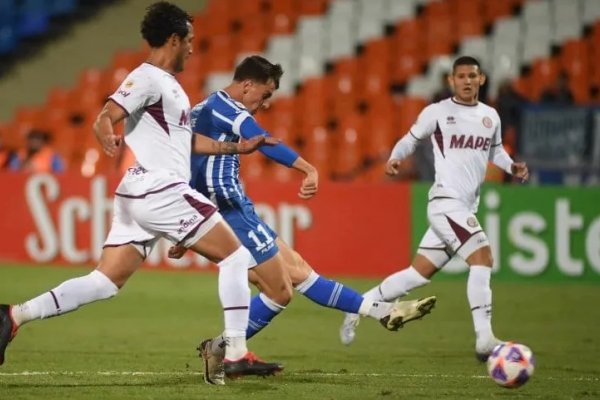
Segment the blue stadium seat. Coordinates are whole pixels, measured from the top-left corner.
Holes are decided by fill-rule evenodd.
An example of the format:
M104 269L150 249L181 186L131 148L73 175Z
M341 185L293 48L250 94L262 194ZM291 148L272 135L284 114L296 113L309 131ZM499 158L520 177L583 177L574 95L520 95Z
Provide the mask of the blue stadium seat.
M77 5L77 0L53 0L48 2L49 3L49 11L51 16L65 15L72 13L76 9Z
M0 26L0 56L8 54L15 50L17 43L17 38L13 25L7 24Z
M49 13L47 1L41 0L26 0L19 9L20 16L18 24L18 33L20 37L32 37L44 33L49 27Z
M0 28L7 24L9 25L13 23L15 14L16 6L15 0L0 0Z

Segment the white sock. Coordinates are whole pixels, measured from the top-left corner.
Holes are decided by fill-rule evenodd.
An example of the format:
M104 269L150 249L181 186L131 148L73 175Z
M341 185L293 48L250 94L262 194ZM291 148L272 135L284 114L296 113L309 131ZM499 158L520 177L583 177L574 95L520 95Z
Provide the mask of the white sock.
M364 299L359 309L358 314L362 316L368 316L378 320L386 316L390 313L392 307L392 303L381 302Z
M491 268L484 266L475 265L470 267L467 286L467 295L472 314L473 322L477 340L489 340L493 335L491 325L492 293L490 286Z
M12 316L18 326L33 320L47 318L67 313L75 310L80 306L96 301L106 299L112 297L117 294L118 288L108 277L98 270L94 270L90 274L80 277L68 280L64 282L55 288L24 303L16 305L12 308Z
M377 301L390 301L407 295L410 290L423 286L431 282L430 280L424 277L411 265L407 268L403 270L390 275L383 280L379 285L371 289L362 296L366 299Z
M252 260L252 255L245 247L241 246L234 252L218 264L219 268L219 283L218 285L219 295L224 312L225 326L224 334L226 343L226 350L225 357L229 360L236 360L243 357L247 353L246 338L246 332L248 325L250 297L251 293L248 283L248 268L251 264Z

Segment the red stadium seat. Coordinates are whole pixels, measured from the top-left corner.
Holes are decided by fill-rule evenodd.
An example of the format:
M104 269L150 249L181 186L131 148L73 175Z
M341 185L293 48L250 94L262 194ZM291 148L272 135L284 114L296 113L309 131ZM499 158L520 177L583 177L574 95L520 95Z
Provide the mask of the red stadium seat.
M544 90L548 88L558 79L560 67L557 59L553 58L536 60L532 66L529 82L530 98L536 101L540 99L540 97Z
M337 139L335 142L334 161L332 168L334 176L344 179L349 179L358 173L363 162L361 139L366 136L363 127L363 117L356 113L348 115L340 121L337 130ZM363 138L366 140L369 138Z

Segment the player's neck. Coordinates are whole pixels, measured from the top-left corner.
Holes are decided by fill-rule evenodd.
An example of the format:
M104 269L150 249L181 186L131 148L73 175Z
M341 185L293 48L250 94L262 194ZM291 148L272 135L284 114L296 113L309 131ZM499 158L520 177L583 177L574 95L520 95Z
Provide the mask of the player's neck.
M226 92L233 100L238 101L242 101L243 91L239 86L234 83L233 83L222 89L222 91Z
M454 102L461 105L470 106L474 106L478 104L478 100L477 97L475 97L468 99L460 98L455 95L451 98L453 102Z
M175 70L174 65L175 61L173 57L161 49L152 49L150 54L146 60L146 63L150 64L167 72L173 75L175 74Z

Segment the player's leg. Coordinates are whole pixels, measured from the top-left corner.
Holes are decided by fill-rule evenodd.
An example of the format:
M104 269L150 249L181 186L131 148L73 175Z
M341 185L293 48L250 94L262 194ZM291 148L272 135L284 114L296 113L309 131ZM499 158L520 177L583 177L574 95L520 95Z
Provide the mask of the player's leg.
M56 287L26 302L12 306L4 305L0 307L0 365L4 360L4 353L9 341L13 338L19 326L31 321L61 315L77 309L81 306L92 302L109 298L115 295L133 273L139 268L145 255L154 242L153 236L141 229L135 222L124 218L123 212L122 199L115 199L112 226L102 253L98 268L86 275L68 280Z
M410 266L385 278L381 283L363 294L364 298L371 301L377 301L388 302L406 296L411 290L425 285L429 283L432 276L447 263L450 257L446 251L445 245L430 228L426 232L421 241L417 252ZM356 335L356 329L360 321L360 316L355 313L347 313L340 329L340 339L343 344L348 345L352 343Z
M263 293L253 297L250 301L250 305L245 336L248 340L269 324L271 320L284 310L291 297L291 289L287 290L285 285L281 284L283 276L279 253L277 252L274 256L248 271L250 281L269 293L277 301L272 299ZM224 384L224 376L226 372L226 366L223 361L225 357L225 348L227 343L226 332L213 338L202 341L198 349L204 362L204 378L206 383L220 385ZM278 371L284 368L277 363ZM252 258L250 265L256 263Z
M328 307L373 318L379 321L389 330L397 330L409 321L420 318L429 312L435 303L435 296L419 300L394 304L364 299L362 295L351 288L345 286L338 282L321 277L297 252L292 249L282 240L278 239L280 250L286 262L286 268L297 290L316 303Z
M488 238L481 227L475 215L460 202L455 200L440 200L431 202L428 208L428 215L431 226L439 237L447 244L451 251L457 254L470 265L467 286L467 296L471 310L476 338L476 351L478 359L485 360L495 345L502 343L494 336L491 326L492 292L490 285L491 269L493 264L493 260Z
M138 268L143 259L138 251L131 245L104 249L98 268L86 275L68 280L48 291L23 303L8 307L4 305L0 312L0 354L0 365L4 360L4 351L8 342L15 336L17 328L30 321L58 316L76 310L81 306L89 303L113 297L124 284L129 276Z
M168 217L172 221L196 221L187 228L182 230L180 224L172 227L166 235L172 240L204 256L219 266L219 296L224 310L225 326L222 357L224 366L224 372L231 377L246 375L268 375L283 369L280 364L263 362L248 350L246 344L246 333L248 326L250 291L248 284L248 269L256 264L250 252L240 242L229 225L216 210L210 201L197 192L188 187L178 189L174 192L183 191L173 202L178 205L177 199L183 200L181 205L173 207L175 215ZM223 384L222 376L217 383L211 380L209 376L204 375L208 383Z
M471 310L474 328L476 336L476 358L481 361L486 361L494 348L503 341L496 338L493 332L491 324L492 310L492 292L490 282L493 263L493 258L490 245L479 248L466 257L466 260L469 265L469 274L467 284L467 295Z

